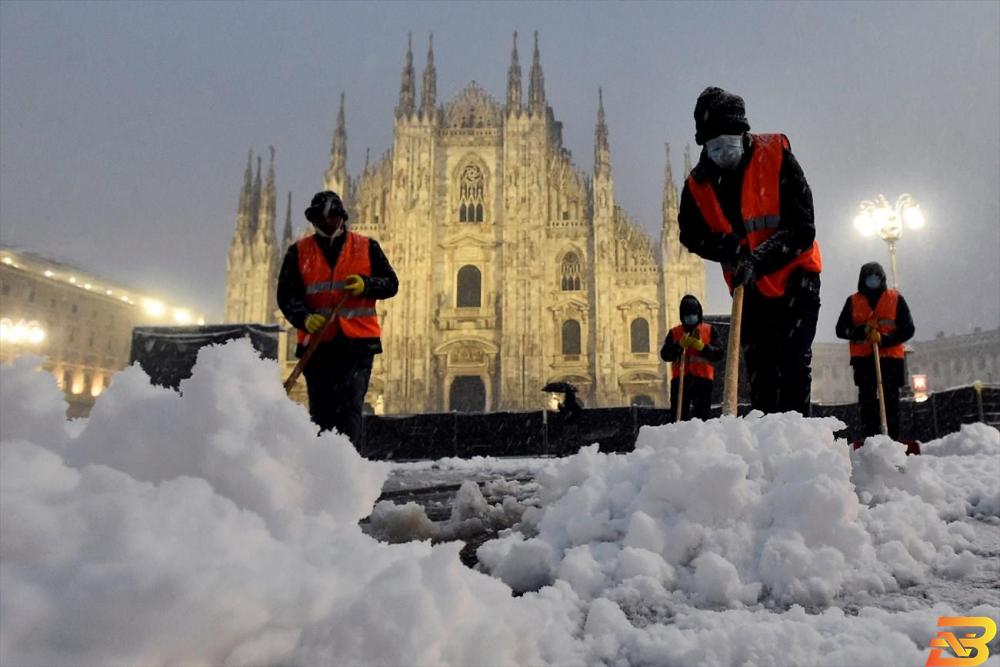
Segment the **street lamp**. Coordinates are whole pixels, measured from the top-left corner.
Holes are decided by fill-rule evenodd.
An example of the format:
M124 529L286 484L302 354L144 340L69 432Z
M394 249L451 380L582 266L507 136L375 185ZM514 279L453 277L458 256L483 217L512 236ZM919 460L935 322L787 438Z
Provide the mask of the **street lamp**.
M867 237L877 233L888 245L890 257L893 289L898 289L896 258L896 243L901 237L904 225L914 230L922 228L925 223L924 215L910 194L904 193L897 198L895 205L890 205L882 193L878 195L875 201L865 200L859 206L859 211L854 220L854 225L858 232Z

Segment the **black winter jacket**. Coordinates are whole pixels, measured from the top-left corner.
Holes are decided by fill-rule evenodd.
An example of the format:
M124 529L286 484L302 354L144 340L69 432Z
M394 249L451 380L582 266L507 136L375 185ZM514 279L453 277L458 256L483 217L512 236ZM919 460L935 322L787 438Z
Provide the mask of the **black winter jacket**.
M699 183L710 182L722 209L733 230L733 234L718 234L708 227L686 183L682 193L678 216L681 243L692 252L707 260L719 262L725 265L735 266L739 256L739 239L746 236L741 213L741 201L743 177L755 146L747 134L744 139L744 156L738 169L722 170L711 161L704 149L698 164L692 169L691 176ZM785 149L780 172L780 223L776 232L753 251L753 258L756 275L765 275L778 270L810 247L815 238L814 212L812 194L803 172L791 151Z
M915 326L908 306L901 293L898 299L896 317L896 328L894 332L882 336L881 347L888 347L904 343L911 339L915 332ZM851 297L848 297L840 314L835 328L835 332L838 338L856 342L860 342L866 339L865 325L854 326L853 321ZM865 295L873 311L882 291ZM851 364L856 364L856 357L852 357Z
M722 348L718 345L718 341L715 328L710 325L710 333L709 342L698 355L703 357L710 361L715 362L720 360L724 354ZM678 342L673 341L672 336L668 334L665 339L659 355L663 361L671 362L675 362L680 360L683 349Z
M299 270L297 246L293 244L289 248L283 261L278 280L277 293L278 306L290 323L298 329L305 329L305 319L313 312L306 306L304 281ZM392 298L398 292L398 279L383 251L375 239L369 239L369 254L372 276L363 276L365 284L364 296L376 299ZM339 333L335 338L321 345L339 348L346 352L372 355L382 353L380 338L349 338ZM320 235L317 239L328 264L335 267L346 239L346 233L328 240ZM297 353L300 357L303 352L303 346L299 345Z

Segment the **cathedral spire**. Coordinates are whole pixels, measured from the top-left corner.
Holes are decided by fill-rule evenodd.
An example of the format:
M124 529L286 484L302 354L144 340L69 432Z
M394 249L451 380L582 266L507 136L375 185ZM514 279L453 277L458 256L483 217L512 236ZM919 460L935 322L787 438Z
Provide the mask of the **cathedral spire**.
M663 224L666 225L671 222L670 218L676 219L676 215L678 203L677 198L677 189L673 179L670 155L670 144L665 142L666 154L666 159L664 175L663 194Z
M690 173L692 169L691 154L690 148L690 144L686 144L684 151L684 178L686 179Z
M424 119L433 119L436 108L436 70L434 65L433 44L433 32L429 37L429 42L426 65L424 70L422 83L421 114Z
M414 74L412 50L412 34L408 33L408 43L404 66L401 78L401 84L399 98L399 103L396 109L396 114L397 118L408 117L414 113L415 107L415 93Z
M597 122L595 130L595 158L594 167L595 175L603 175L610 174L611 170L609 137L607 128L603 103L603 93L601 88L599 88L599 103L597 115Z
M276 201L274 164L275 150L273 146L269 146L270 159L265 184L261 194L259 219L257 233L262 236L269 245L274 243L274 223L276 216Z
M345 94L341 91L340 103L335 131L331 142L330 163L324 177L324 188L336 191L342 197L347 197L347 139L345 115Z
M540 55L538 45L538 32L534 31L534 46L533 61L530 75L529 94L529 105L532 113L541 113L545 110L546 102L544 88L544 79L540 62Z
M292 196L292 192L289 190L287 199L286 218L282 238L282 254L283 256L293 241L292 212L291 214Z
M236 236L245 239L249 236L250 222L251 202L253 183L253 177L252 164L253 152L251 148L248 153L247 165L244 174L243 184L240 193L237 217Z
M520 110L522 98L522 73L519 61L517 46L517 32L513 32L513 45L511 55L511 63L508 70L507 85L507 104L508 112Z
M253 236L257 229L261 206L262 183L261 174L262 160L261 156L257 156L257 166L256 175L254 180L249 202L248 221L248 225L247 232L249 237Z

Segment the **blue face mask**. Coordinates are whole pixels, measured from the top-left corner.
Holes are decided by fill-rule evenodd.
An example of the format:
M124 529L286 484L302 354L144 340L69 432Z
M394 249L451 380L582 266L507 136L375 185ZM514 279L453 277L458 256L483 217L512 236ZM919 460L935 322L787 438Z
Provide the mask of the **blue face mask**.
M738 166L743 156L743 139L742 135L721 135L706 142L705 146L708 157L721 169L730 170Z
M693 314L688 314L690 315L685 315L681 318L684 325L691 326L697 324L698 320L698 316Z
M876 274L871 274L865 278L865 284L868 289L873 290L877 289L882 286L882 281L881 277Z

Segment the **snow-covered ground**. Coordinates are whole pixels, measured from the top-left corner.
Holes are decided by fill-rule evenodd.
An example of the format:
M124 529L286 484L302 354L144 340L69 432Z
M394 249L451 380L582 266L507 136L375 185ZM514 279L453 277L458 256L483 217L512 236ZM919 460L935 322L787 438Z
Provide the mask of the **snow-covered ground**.
M634 453L607 456L590 447L567 459L457 460L393 465L363 460L338 434L316 435L305 410L285 398L275 364L258 359L246 340L203 350L193 377L181 384L182 395L152 385L137 367L118 374L87 420L66 423L62 396L51 377L26 358L0 369L0 665L301 665L560 664L666 665L924 665L939 616L1000 616L1000 432L980 424L924 446L924 456L907 458L899 445L877 437L855 452L833 437L837 421L785 415L749 416L642 429ZM478 547L476 570L461 564L462 540L496 534ZM989 665L1000 665L1000 640L993 640Z

